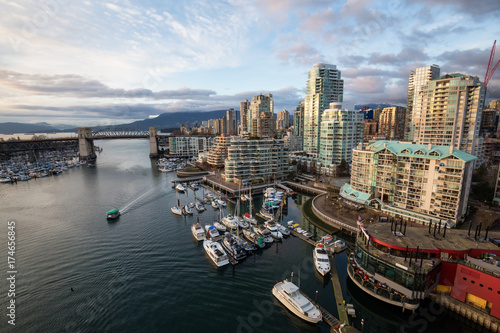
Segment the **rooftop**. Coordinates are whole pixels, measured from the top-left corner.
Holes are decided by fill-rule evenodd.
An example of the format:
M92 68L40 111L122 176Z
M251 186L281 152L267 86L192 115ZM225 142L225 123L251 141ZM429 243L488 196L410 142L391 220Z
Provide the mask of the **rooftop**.
M459 251L465 251L471 249L480 249L500 252L500 248L489 241L475 241L473 237L467 236L468 230L451 229L447 229L445 237L443 239L443 228L441 228L440 236L434 237L434 227L431 227L431 232L429 235L427 227L415 227L407 225L406 231L405 235L398 236L391 231L390 223L377 223L371 224L366 227L370 236L385 243L405 249L407 245L409 249L416 249L418 245L421 250L435 250L440 251L441 249ZM488 238L500 238L500 232L488 231ZM485 236L485 229L481 233L481 237ZM473 236L475 230L473 229L470 234ZM404 232L404 225L402 229Z
M374 147L376 153L384 149L388 149L396 155L399 156L407 156L431 159L436 159L438 160L453 156L466 162L472 161L478 159L476 157L454 148L450 146L423 144L416 144L399 141L379 140L370 144L369 147Z

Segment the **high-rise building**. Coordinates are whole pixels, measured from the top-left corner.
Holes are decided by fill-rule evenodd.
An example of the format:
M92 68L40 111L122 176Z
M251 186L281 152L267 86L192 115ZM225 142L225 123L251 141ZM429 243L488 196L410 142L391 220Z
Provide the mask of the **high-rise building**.
M253 133L253 120L260 118L260 114L264 112L269 112L274 114L274 106L272 94L268 94L264 95L260 94L261 95L254 96L248 107L247 116L247 130L249 133Z
M300 137L301 138L303 137L304 125L304 101L302 100L297 107L295 111L293 116L294 126L294 133L296 137Z
M281 179L289 174L290 166L288 159L289 149L282 140L264 139L254 140L256 139L232 139L227 149L227 159L225 162L225 171L223 176L226 181L241 184L247 181L266 181L270 180Z
M489 102L487 108L489 109L493 109L500 110L500 99L498 100L493 100Z
M250 101L246 100L242 102L240 102L240 133L247 132L248 132L248 114L249 102Z
M405 118L406 108L397 106L395 107L388 107L383 109L379 117L378 126L378 135L384 137L389 140L404 140L404 124Z
M433 223L445 222L449 227L453 227L464 219L466 213L474 162L476 157L458 150L452 146L411 144L395 141L379 140L368 145L360 144L353 152L350 183L343 186L341 194L344 198L365 204L375 200L382 205L381 210L386 214L426 225Z
M320 127L320 141L319 160L324 168L332 164L339 165L343 159L350 164L352 157L352 151L359 143L363 141L364 131L364 114L359 111L351 111L346 109L342 110L340 103L335 102L330 104L330 108L324 111Z
M373 115L372 119L376 121L377 123L379 122L380 114L382 113L383 109L384 108L376 108L372 110L373 114Z
M227 158L227 150L233 137L223 134L220 136L216 137L207 155L207 162L211 165L217 167L223 167Z
M261 112L259 116L252 118L251 137L268 137L270 138L276 136L276 119L273 113L269 112Z
M232 135L236 135L237 133L237 113L234 109L230 108L226 113L226 124L227 134Z
M283 110L279 112L278 111L276 124L276 128L278 131L282 131L290 127L291 126L290 115L289 111L287 110Z
M364 142L369 142L373 137L377 136L378 126L378 122L372 119L365 119L364 122Z
M334 65L318 63L314 67L308 71L308 77L306 87L306 94L304 102L304 149L307 153L314 154L319 154L320 123L324 110L327 109L332 102L342 102L343 98L343 81L341 78L341 71Z
M420 110L413 114L414 134L413 140L419 144L448 145L467 153L481 158L482 145L479 136L482 112L484 104L485 89L478 77L460 74L447 74L438 79L432 80L423 86L413 105L415 110Z
M420 118L421 106L417 104L417 98L423 86L427 84L430 81L438 78L440 74L440 69L438 65L433 65L414 69L416 71L412 71L409 77L408 92L407 106L405 120L405 138L408 142L414 140L415 132L415 127L419 125L418 122Z
M209 150L213 144L214 140L214 137L192 136L170 136L169 139L169 151L171 155L182 157L190 157L197 156L201 153Z

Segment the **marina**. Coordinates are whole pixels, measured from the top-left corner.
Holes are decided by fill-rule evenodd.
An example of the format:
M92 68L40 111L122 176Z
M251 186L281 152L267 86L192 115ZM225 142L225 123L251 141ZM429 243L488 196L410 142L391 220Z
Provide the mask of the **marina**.
M31 271L19 280L28 292L19 295L19 330L29 333L49 325L56 331L97 331L120 332L155 331L160 327L175 331L197 331L202 326L205 332L263 330L273 332L328 332L341 322L334 321L338 311L336 294L340 292L348 303L353 301L347 287L347 258L343 253L334 257L341 290L334 292L331 279L325 279L315 272L312 256L313 244L327 234L302 216L302 207L310 197L299 194L288 198L282 221L292 221L314 237L309 238L294 231L280 242L273 241L235 265L216 266L205 250L203 243L194 238L191 228L198 219L202 227L215 224L218 212L207 205L207 210L200 213L196 210L190 215L175 216L170 210L179 200L184 204L186 194L179 194L171 187L174 173L162 173L143 153L148 143L141 141L114 140L101 142L103 150L94 168L73 168L67 171L70 177L47 177L34 182L20 182L14 187L1 185L2 204L1 217L19 221L19 246L24 251L17 253L17 260ZM315 325L303 322L273 300L271 289L277 282L289 277L292 271L301 290L307 295L318 295L317 303L322 312L323 321ZM360 330L363 318L365 330L386 323L385 331L395 331L408 321L408 317L394 317L387 323L385 313L372 313L380 307L363 300L364 308L354 303L357 317L350 319L352 325ZM105 213L115 206L122 215L114 222L107 222ZM257 211L263 205L262 195L255 195L252 201ZM263 319L257 326L247 316L257 312ZM201 280L211 288L205 290L190 288ZM443 314L439 321L452 328L455 323ZM225 210L233 213L236 205L228 201ZM189 201L194 201L193 189L188 189ZM35 290L44 290L44 297L37 296ZM248 210L248 202L242 205L242 214ZM195 192L198 197L202 196L203 188ZM71 217L66 214L69 206L72 212ZM19 202L23 202L23 210L19 210Z

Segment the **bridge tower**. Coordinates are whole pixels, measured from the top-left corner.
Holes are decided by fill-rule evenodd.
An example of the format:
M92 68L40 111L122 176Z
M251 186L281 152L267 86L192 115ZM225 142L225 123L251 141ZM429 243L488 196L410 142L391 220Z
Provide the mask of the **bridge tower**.
M88 160L93 161L96 159L96 155L94 151L94 143L92 139L90 137L91 132L92 132L91 128L79 128L78 130L79 148L79 152L80 160Z
M156 158L158 155L158 149L157 132L157 128L155 127L149 127L149 132L150 152L150 158Z

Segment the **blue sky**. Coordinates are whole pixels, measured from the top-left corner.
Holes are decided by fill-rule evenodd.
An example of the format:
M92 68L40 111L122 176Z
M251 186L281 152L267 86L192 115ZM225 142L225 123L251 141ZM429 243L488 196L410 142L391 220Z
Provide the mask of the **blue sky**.
M302 0L157 1L80 1L58 0L25 1L0 0L0 121L66 123L84 125L124 123L166 112L194 110L205 111L240 107L238 103L260 93L273 93L276 113L284 108L292 112L304 95L308 70L318 61L338 65L345 82L344 101L347 106L366 103L383 103L406 104L408 75L415 67L438 64L442 73L455 72L477 75L483 80L493 40L500 39L500 1L480 0L447 0L395 1L350 0L344 1ZM500 73L496 73L488 87L488 99L500 97Z

